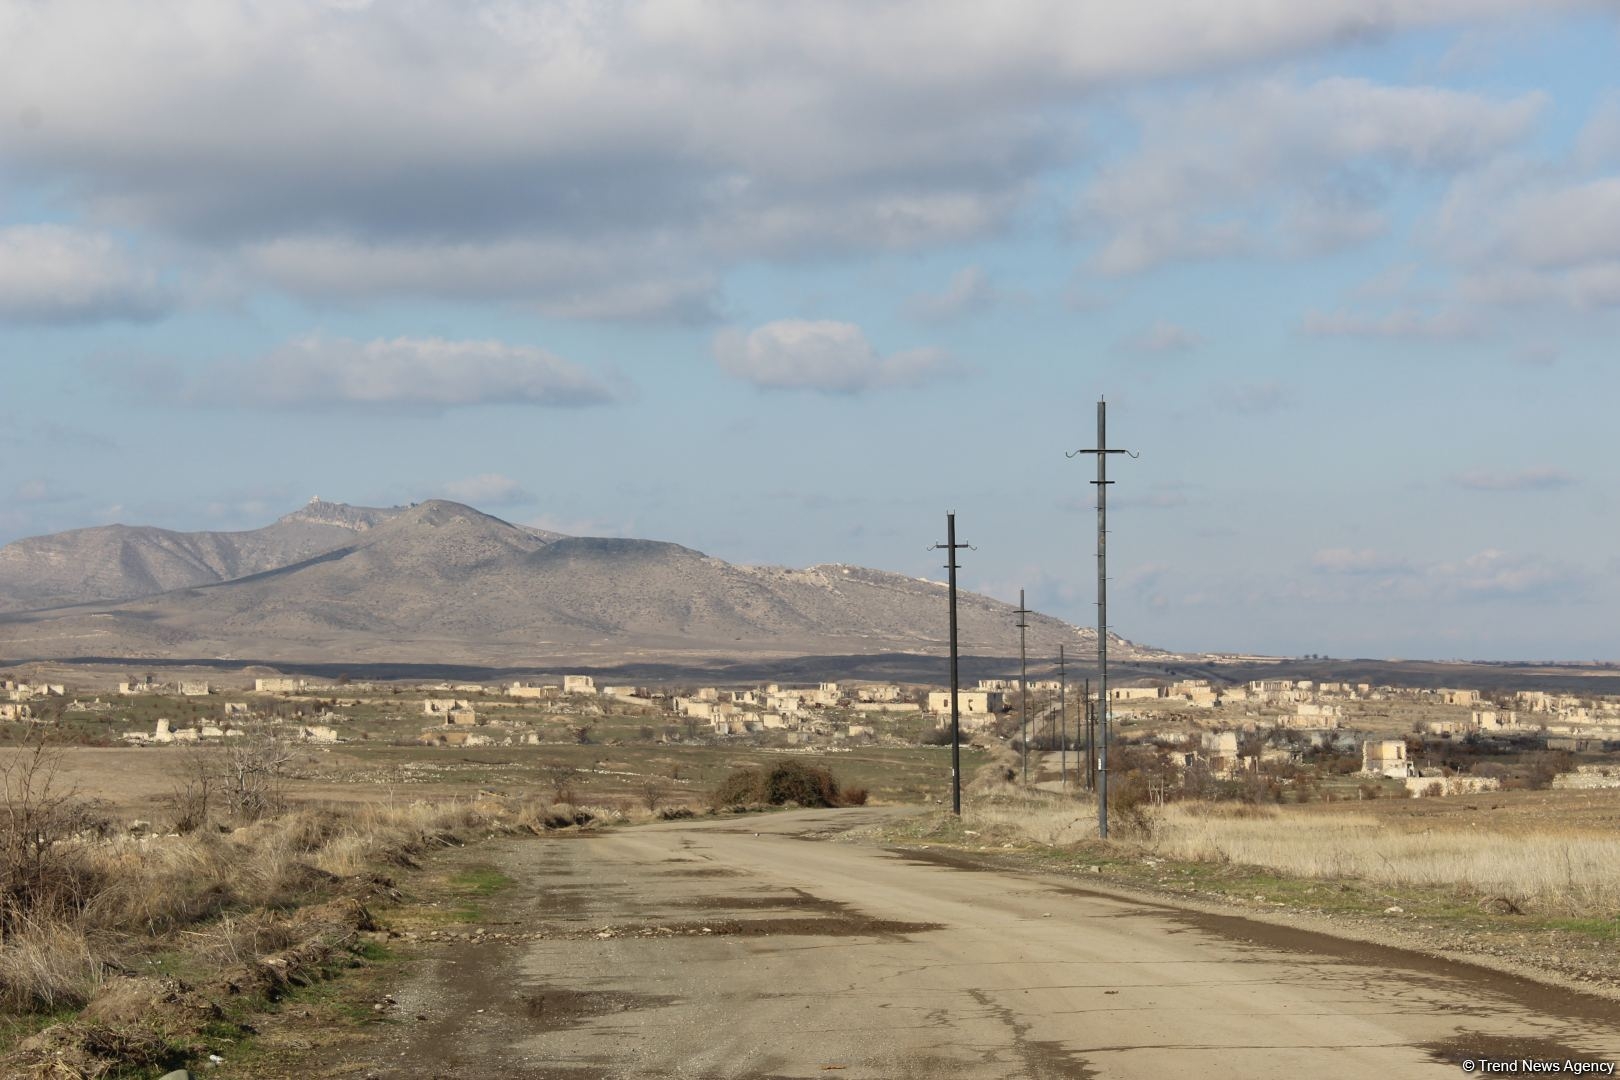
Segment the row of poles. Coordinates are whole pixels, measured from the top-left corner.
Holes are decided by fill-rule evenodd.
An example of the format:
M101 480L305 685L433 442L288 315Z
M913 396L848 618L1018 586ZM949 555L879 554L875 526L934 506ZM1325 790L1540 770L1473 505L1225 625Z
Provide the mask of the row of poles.
M1066 455L1095 454L1098 477L1091 482L1097 487L1097 645L1098 689L1094 704L1088 679L1085 690L1085 717L1086 789L1097 793L1099 837L1108 837L1108 751L1111 727L1108 703L1106 564L1107 545L1106 500L1108 455L1131 452L1106 447L1106 402L1097 402L1097 445ZM954 511L947 514L947 541L933 547L947 551L949 607L949 692L952 756L952 810L958 816L961 812L961 786L957 593L957 551L971 546L956 540ZM1024 590L1020 590L1017 626L1020 632L1021 767L1023 783L1028 785L1028 692L1026 635L1030 610L1026 608ZM1060 643L1058 656L1061 766L1064 786L1068 783L1067 751L1066 664L1064 648Z

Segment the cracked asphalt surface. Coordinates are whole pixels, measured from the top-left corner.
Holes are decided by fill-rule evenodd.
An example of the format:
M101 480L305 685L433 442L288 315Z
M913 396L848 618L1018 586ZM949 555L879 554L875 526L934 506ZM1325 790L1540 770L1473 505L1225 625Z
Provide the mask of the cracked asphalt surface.
M628 1078L1068 1078L1458 1077L1462 1058L1528 1057L1608 1061L1620 1059L1620 1005L1451 962L1077 887L1074 879L1001 871L863 844L812 841L904 810L865 808L681 821L640 828L504 844L480 851L518 882L496 902L488 928L542 939L439 947L398 992L401 1015L417 1016L367 1053L371 1077L500 1076L577 1080Z

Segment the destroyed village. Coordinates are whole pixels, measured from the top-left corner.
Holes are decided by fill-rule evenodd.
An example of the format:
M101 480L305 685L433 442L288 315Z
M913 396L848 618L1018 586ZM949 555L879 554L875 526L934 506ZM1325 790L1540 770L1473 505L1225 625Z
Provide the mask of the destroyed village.
M1620 52L1617 0L881 0L0 0L0 1080L1400 1080L1615 1075L1620 1057Z

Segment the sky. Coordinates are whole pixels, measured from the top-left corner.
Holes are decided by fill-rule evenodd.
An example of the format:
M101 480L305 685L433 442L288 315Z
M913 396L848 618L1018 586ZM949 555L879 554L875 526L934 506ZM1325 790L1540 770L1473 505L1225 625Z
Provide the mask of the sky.
M256 528L316 497L368 506L453 498L505 519L570 533L670 540L736 563L850 563L940 579L946 511L957 513L963 585L1089 626L1096 616L1094 465L1096 401L1107 398L1110 458L1109 620L1124 637L1169 649L1445 659L1619 659L1620 376L1620 17L1612 3L1553 0L1136 0L498 2L0 0L0 541L114 522L188 530Z

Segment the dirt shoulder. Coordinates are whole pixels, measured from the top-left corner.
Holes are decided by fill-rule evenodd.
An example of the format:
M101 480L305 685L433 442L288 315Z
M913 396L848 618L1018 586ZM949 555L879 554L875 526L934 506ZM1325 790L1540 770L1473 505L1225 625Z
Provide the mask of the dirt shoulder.
M1268 938L1263 927L1308 931L1352 942L1392 947L1435 958L1464 958L1481 968L1620 1001L1620 915L1589 919L1548 918L1522 913L1500 897L1460 897L1451 890L1289 878L1254 867L1185 862L1161 858L1128 842L1080 844L1072 848L1054 848L1023 842L983 843L985 837L937 813L844 836L847 842L877 843L946 865L1059 875L1100 894L1164 903L1213 917L1240 918L1252 924L1257 942Z

